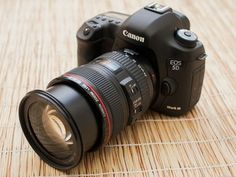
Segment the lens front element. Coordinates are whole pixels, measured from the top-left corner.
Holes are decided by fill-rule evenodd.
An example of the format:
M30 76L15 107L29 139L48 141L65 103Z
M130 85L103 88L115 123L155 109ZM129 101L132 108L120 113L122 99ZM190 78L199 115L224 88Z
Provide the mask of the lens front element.
M35 102L30 106L28 114L29 119L31 127L33 131L33 132L40 143L50 154L58 159L62 159L60 160L66 159L73 155L75 143L73 141L74 138L70 127L58 110L53 107L48 103L44 102Z

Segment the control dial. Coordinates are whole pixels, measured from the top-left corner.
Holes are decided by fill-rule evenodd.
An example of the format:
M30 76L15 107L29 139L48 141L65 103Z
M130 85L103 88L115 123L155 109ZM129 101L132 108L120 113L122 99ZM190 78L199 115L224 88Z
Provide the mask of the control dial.
M198 38L196 34L188 30L184 29L179 29L176 33L176 39L179 43L181 45L184 47L189 48L193 48L195 47L198 40Z

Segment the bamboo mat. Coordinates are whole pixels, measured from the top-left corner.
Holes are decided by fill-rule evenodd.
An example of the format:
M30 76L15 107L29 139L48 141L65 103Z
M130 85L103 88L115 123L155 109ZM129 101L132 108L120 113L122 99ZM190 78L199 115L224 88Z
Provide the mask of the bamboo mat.
M192 25L192 30L197 33L200 39L204 43L208 55L206 73L201 100L195 108L186 115L179 118L172 118L150 111L132 127L127 127L122 133L103 148L96 152L86 155L79 166L64 173L52 168L43 162L33 151L22 134L18 119L18 105L20 100L26 92L37 88L44 89L50 80L76 66L76 32L79 26L87 19L101 12L112 10L131 13L150 2L146 1L124 0L117 1L63 0L48 1L32 0L0 0L0 123L0 176L17 177L26 177L33 176L37 177L88 176L155 176L194 177L198 176L225 177L231 177L236 176L236 40L236 0L197 0L160 0L161 3L169 5L175 9L183 12L190 18Z

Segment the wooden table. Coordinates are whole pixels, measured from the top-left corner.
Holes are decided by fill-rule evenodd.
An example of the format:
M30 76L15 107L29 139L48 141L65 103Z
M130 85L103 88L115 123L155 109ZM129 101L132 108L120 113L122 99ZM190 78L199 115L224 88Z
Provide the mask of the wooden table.
M199 38L204 44L208 55L205 79L201 99L195 108L185 116L172 118L150 111L146 114L132 127L128 127L107 145L96 152L86 155L79 166L67 172L61 172L47 165L36 155L27 142L19 125L18 116L18 106L19 102L26 92L37 88L44 89L49 81L76 66L76 32L85 20L99 13L112 10L128 13L132 13L148 3L148 1L123 0L119 1L95 0L56 0L52 1L28 0L0 0L0 123L0 177L27 177L32 176L36 177L75 176L155 176L184 176L188 177L192 176L231 177L236 176L236 0L200 0L196 1L192 0L173 1L169 0L160 0L160 3L166 4L184 13L190 18L192 25L192 30L198 34Z

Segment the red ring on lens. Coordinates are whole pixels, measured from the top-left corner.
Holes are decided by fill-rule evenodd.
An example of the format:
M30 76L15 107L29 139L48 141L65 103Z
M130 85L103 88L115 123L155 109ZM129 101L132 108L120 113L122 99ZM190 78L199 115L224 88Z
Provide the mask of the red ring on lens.
M97 92L97 91L94 90L92 86L78 75L69 73L67 73L62 76L67 77L68 77L77 79L84 83L90 90L91 91L92 91L97 98L101 104L102 108L104 111L106 116L105 117L106 123L107 121L108 129L108 137L106 141L104 142L107 143L107 142L110 138L112 133L111 128L112 130L111 119L108 112L106 107L101 97Z

